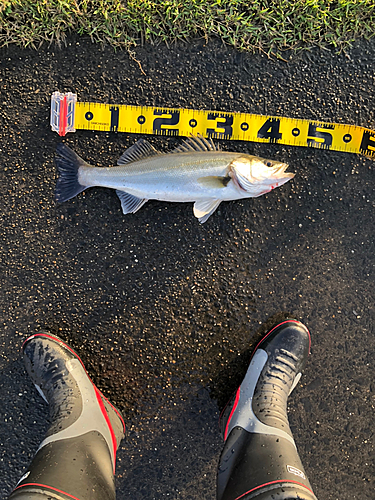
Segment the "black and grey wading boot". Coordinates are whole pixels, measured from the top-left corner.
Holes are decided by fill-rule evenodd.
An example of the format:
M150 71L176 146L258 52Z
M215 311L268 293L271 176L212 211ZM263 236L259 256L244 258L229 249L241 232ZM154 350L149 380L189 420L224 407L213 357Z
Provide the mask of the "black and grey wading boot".
M71 348L60 339L48 333L38 333L28 338L22 348L23 356L27 371L42 397L46 400L50 407L51 425L32 462L27 473L23 476L10 497L11 500L46 500L50 499L63 500L115 500L114 476L116 453L121 440L124 436L125 428L121 415L96 387L90 379L80 358Z
M217 482L217 500L294 500L316 500L300 460L287 418L287 398L299 381L310 350L310 335L304 324L289 318L273 328L256 347L246 374L239 388L221 415L220 427L225 443L219 462Z

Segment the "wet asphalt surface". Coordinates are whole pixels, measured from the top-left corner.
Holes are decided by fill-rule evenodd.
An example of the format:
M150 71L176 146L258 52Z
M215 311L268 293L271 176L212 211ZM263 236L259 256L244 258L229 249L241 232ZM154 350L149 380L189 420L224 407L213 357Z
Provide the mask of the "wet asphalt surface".
M115 191L94 188L61 205L54 203L56 173L52 158L60 137L49 128L50 96L54 90L77 92L79 100L251 112L356 124L375 129L374 101L375 43L359 42L346 54L314 50L298 56L285 54L286 61L272 60L262 55L241 54L216 42L140 48L134 52L142 67L126 54L73 37L64 48L51 47L38 51L12 47L0 49L0 194L2 202L0 264L1 268L0 455L1 499L7 496L27 467L48 425L48 409L28 379L18 352L25 337L39 329L49 329L77 349L98 387L123 411L128 434L119 451L117 467L118 499L215 499L216 467L222 445L218 429L218 413L244 375L252 347L271 324L289 315L304 321L312 333L312 352L300 384L289 400L289 416L299 452L316 495L322 500L374 499L374 451L374 263L374 161L358 155L284 146L222 141L223 149L250 152L289 163L295 179L261 198L224 203L203 227L193 216L191 204L149 202L135 215L123 216ZM79 131L62 139L90 163L104 166L112 164L138 137L133 135ZM149 137L151 143L164 152L181 142L180 138Z

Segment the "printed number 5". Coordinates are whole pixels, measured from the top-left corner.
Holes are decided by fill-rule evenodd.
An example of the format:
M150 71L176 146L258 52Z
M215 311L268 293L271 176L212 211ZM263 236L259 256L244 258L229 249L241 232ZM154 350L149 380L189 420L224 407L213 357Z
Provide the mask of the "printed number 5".
M332 125L322 125L310 123L309 125L307 142L308 146L314 147L325 148L329 149L332 144L332 137L331 133L324 131L320 131L316 129L318 128L325 129L329 129L333 130L334 126ZM323 139L318 141L314 139Z

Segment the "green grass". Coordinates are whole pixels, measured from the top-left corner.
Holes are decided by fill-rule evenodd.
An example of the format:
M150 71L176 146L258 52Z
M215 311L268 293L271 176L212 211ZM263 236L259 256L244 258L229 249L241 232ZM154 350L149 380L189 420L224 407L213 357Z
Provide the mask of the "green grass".
M345 49L357 38L370 38L375 32L375 0L0 0L0 47L12 44L37 47L45 41L63 43L69 32L90 36L93 41L110 43L114 46L129 49L134 46L146 42L156 44L163 42L168 44L200 37L207 40L211 37L219 37L222 41L239 49L249 51L259 50L269 53L280 53L285 49L309 48L313 46L334 47L339 50Z

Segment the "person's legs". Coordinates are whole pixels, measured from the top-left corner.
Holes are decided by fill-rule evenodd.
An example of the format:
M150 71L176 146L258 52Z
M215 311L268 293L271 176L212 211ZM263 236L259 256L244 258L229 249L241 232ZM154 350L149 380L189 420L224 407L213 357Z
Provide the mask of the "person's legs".
M45 500L49 499L64 500L115 500L114 476L116 453L121 440L124 436L125 428L121 415L96 387L89 377L78 355L60 339L48 333L39 333L27 338L22 349L26 369L37 389L50 406L51 425L27 472L22 478L11 495L9 500Z
M310 335L306 327L296 320L288 319L273 328L256 347L244 379L237 391L221 415L220 426L225 442L218 466L217 485L217 500L294 500L316 500L300 460L287 418L287 398L299 381L309 353L310 343Z

